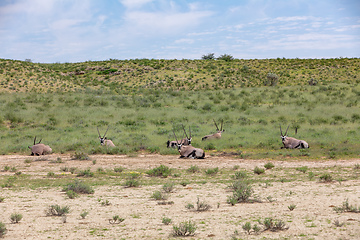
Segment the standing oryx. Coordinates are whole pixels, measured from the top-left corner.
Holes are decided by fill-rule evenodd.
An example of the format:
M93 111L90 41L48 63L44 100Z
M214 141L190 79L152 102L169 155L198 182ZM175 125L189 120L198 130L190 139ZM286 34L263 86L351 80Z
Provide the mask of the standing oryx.
M191 145L191 141L192 139L191 134L191 130L189 125L189 137L186 133L184 126L182 124L182 127L186 136L186 138L184 138L179 142L183 145ZM168 140L167 143L167 148L173 147L171 148L176 148L178 144L177 141L172 141Z
M204 136L202 139L202 140L213 139L220 139L221 137L222 132L226 131L223 128L223 120L221 120L221 128L219 129L217 124L216 123L214 119L213 120L217 130L217 132L213 134Z
M185 158L183 157L189 158L193 158L201 159L205 158L205 153L203 149L192 147L194 146L188 145L184 145L179 142L178 141L176 137L175 132L173 131L177 144L178 150L180 154L180 158ZM184 130L185 132L185 129Z
M107 132L109 128L109 125L103 137L101 137L98 127L97 129L101 145L104 146L111 147L115 147L114 143L110 140L109 140L105 137Z
M303 140L299 140L291 137L287 137L286 135L288 131L289 127L288 125L286 132L283 136L282 130L280 125L280 129L282 142L284 146L280 148L288 148L292 149L297 148L309 148L309 146L307 142Z
M31 149L31 155L34 156L34 155L38 156L52 153L52 150L50 146L48 145L42 144L41 142L42 138L37 144L36 141L36 137L35 135L34 142L33 146L28 146L29 149Z

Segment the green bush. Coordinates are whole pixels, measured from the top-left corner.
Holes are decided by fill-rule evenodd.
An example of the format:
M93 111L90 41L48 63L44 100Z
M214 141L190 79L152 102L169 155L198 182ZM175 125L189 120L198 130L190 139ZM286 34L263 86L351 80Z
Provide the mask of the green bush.
M68 213L69 213L70 208L71 207L67 206L62 207L58 205L52 205L48 207L45 211L46 216L62 216Z
M167 194L163 193L165 192L159 191L158 190L154 192L151 197L156 200L164 200L168 199L168 198Z
M19 223L23 217L22 214L16 213L12 213L10 217L11 223Z
M320 181L327 182L332 182L333 180L332 176L328 173L324 173L326 174L323 174L319 177Z
M250 202L250 197L252 196L253 192L252 186L248 183L244 181L240 180L234 182L228 187L231 188L233 190L233 194L232 196L228 196L228 198L227 202L232 205L234 205L234 203L249 202Z
M219 168L217 166L216 168L212 168L205 170L205 173L208 175L214 175L218 173L219 172Z
M74 193L81 194L93 194L94 192L94 191L91 186L87 184L80 180L76 179L75 178L74 182L67 185L63 188L63 191L67 192L69 191L73 191Z
M162 223L166 225L169 225L170 224L172 220L170 218L164 217L162 219Z
M264 173L265 171L265 169L257 167L254 168L254 173L259 175Z
M173 231L172 235L175 236L192 236L194 235L197 228L194 222L190 220L189 221L185 221L173 226Z
M169 167L162 165L160 165L160 166L147 171L146 172L148 175L153 176L161 177L166 178L171 175L171 171L172 171Z
M263 166L267 169L271 169L275 167L273 163L269 162L267 163Z
M200 172L200 170L198 166L194 165L191 166L186 170L191 173L195 173Z
M5 224L2 222L0 222L0 237L3 237L7 232L7 230Z

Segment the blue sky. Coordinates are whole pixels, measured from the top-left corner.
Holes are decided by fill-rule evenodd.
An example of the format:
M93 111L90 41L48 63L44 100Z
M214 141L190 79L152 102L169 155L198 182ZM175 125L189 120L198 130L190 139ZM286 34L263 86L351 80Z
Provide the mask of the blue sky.
M133 59L137 58L160 59L200 59L204 54L215 53L215 57L227 53L238 59L290 58L319 58L360 57L360 0L354 0L185 0L13 0L0 0L0 58L21 60L30 59L34 62L52 63L59 62L76 62L115 59Z

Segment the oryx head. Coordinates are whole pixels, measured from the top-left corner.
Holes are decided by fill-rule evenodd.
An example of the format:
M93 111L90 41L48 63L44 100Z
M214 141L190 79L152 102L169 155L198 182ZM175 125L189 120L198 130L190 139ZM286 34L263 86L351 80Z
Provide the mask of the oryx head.
M285 140L287 137L287 133L289 128L289 124L286 131L284 135L282 132L281 125L280 126L281 137L282 141L286 141Z
M101 145L104 145L105 143L106 137L105 137L107 132L109 128L109 125L103 137L101 137L98 127L97 128L98 133Z
M190 125L189 128L189 137L187 134L185 129L183 125L182 126L183 130L185 135L188 142L188 145L191 145L191 141L192 139Z
M213 118L213 120L215 125L218 133L221 133L225 131L223 128L223 120L221 120L221 125L220 129L219 129L217 124Z

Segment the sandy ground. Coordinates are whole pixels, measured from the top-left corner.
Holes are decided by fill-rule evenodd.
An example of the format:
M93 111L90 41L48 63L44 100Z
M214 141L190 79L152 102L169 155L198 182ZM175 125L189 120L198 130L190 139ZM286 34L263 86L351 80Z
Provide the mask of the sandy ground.
M360 213L335 213L333 206L340 206L347 198L350 204L360 206L360 179L323 183L305 180L286 182L272 182L268 185L258 184L253 186L255 193L264 202L230 205L225 202L231 193L224 183L191 183L185 186L177 185L167 201L173 201L172 205L161 205L150 197L155 190L161 190L162 184L134 188L126 188L120 185L94 186L95 194L82 196L70 200L59 187L48 188L22 189L0 188L0 197L6 198L0 204L0 221L6 224L8 231L3 239L179 239L171 235L173 224L177 225L183 221L191 220L197 225L196 235L186 239L231 239L235 231L239 233L234 237L241 239L360 239ZM104 155L90 156L97 162L71 160L69 155L53 155L38 157L12 155L0 157L0 171L6 166L15 167L24 174L30 174L37 178L46 178L46 174L51 171L58 173L61 166L75 167L84 169L90 167L94 172L98 168L110 169L121 166L128 170L149 169L161 164L178 169L186 169L193 165L206 169L216 167L220 169L230 169L237 165L244 169L251 170L269 161L236 159L230 156L209 156L204 160L180 159L176 156L140 155L135 157ZM317 168L337 167L335 171L343 171L346 177L356 164L360 164L360 160L343 160L295 161L288 159L284 161L271 161L278 168L285 170L307 165L310 169ZM241 226L246 222L255 224L256 220L270 217L283 220L290 229L276 232L264 231L257 235L245 233ZM55 204L71 206L65 224L61 217L46 216L44 212L47 206ZM212 206L209 211L199 212L184 208L189 203L196 204L197 197ZM19 224L11 224L9 217L13 213L20 213L24 216ZM108 219L117 214L126 220L120 224L110 224ZM172 218L172 224L166 225L161 222L163 217ZM14 173L1 171L0 176L2 180ZM85 210L89 212L88 216L83 220L79 214ZM57 164L50 163L59 157L65 162ZM336 220L345 224L339 228L333 224ZM25 163L26 159L40 159L45 160ZM288 209L290 204L297 205L293 212ZM101 201L110 201L109 206L102 206ZM265 201L269 195L273 201Z

